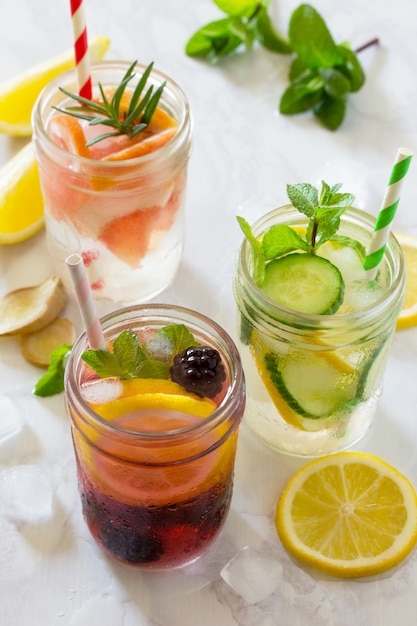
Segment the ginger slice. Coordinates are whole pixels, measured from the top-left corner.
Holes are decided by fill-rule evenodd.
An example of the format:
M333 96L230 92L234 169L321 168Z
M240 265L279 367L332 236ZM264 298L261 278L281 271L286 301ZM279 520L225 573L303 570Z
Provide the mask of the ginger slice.
M48 278L39 285L23 288L10 292L0 299L0 335L18 335L37 331L46 326L56 318L66 304L67 294L64 286L60 278L53 276Z
M69 319L65 318L57 318L45 327L35 332L22 335L20 339L20 345L23 356L30 363L40 368L46 369L49 365L51 353L57 348L64 344L72 345L75 341L76 337L75 327Z

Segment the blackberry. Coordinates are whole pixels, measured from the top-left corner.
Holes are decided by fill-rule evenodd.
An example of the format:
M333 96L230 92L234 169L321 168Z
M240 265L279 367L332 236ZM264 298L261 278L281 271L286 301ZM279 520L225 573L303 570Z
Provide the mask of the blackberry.
M170 369L171 379L181 385L188 391L193 392L202 397L213 398L221 391L222 383L227 376L218 351L208 346L196 347L191 346L174 357L173 364Z

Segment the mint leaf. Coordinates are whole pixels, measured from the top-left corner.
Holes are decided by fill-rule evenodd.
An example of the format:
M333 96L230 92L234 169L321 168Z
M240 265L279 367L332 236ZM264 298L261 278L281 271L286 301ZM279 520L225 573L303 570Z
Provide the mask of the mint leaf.
M166 381L169 377L170 372L169 370L169 366L167 363L156 360L148 360L143 363L143 365L138 373L140 378L165 379Z
M242 39L236 36L231 27L231 18L225 18L225 19L214 21L199 29L188 41L185 48L185 52L188 56L204 58L214 63L218 61L224 56L228 55L242 44Z
M41 397L46 397L61 393L64 389L64 383L65 365L71 351L72 346L64 344L57 348L51 353L50 362L47 371L37 382L34 389L34 394Z
M290 54L292 51L290 44L277 32L267 11L266 7L262 7L255 16L253 20L254 37L263 47L273 52L281 54Z
M344 74L350 83L350 92L357 92L363 85L365 81L365 74L356 54L350 49L343 45L339 45L338 49L343 57L343 61L341 65L336 66L338 70Z
M342 72L335 68L319 68L319 74L323 81L324 91L331 97L337 99L342 99L346 97L350 90L350 82L344 75Z
M322 79L317 76L306 75L306 77L296 81L286 89L280 101L279 112L285 115L292 115L304 112L313 109L320 101L322 97L322 92L324 84Z
M346 103L344 100L332 98L326 94L321 101L315 105L313 111L316 118L327 128L332 131L337 130L343 121L345 116L346 107Z
M318 199L318 193L316 188L310 184L306 183L300 183L302 184L287 185L287 194L294 207L307 216L312 218L315 214L316 208L319 204Z
M162 328L156 333L156 337L163 335L169 339L172 345L172 351L169 359L172 360L174 356L191 346L196 346L200 345L196 341L193 335L184 324L173 324Z
M122 367L114 354L106 350L87 350L82 355L82 360L94 370L101 378L110 377L115 377L124 378L125 371L123 367Z
M265 260L271 260L284 255L295 250L300 250L309 251L309 246L289 225L274 225L266 232L262 240L262 244Z
M254 282L258 285L262 284L265 276L265 262L262 244L253 234L251 227L247 221L243 217L237 216L237 220L243 232L251 247L253 258L253 268L252 275Z
M259 0L213 0L216 5L225 13L232 16L249 17L254 13L259 3Z
M332 67L343 62L343 57L335 43L323 19L315 9L310 4L301 4L292 14L289 27L289 34L290 44L301 60L308 66L312 68L327 67Z

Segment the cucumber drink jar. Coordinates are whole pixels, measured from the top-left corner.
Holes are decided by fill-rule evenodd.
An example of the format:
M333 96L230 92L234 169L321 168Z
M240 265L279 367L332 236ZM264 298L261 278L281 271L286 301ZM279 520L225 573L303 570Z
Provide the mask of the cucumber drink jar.
M382 389L383 377L390 344L403 301L405 285L405 271L401 249L394 236L390 235L376 280L366 281L361 254L369 245L375 222L373 217L357 209L350 208L342 215L337 236L323 244L314 255L299 251L281 256L278 262L273 260L265 265L265 276L260 286L255 282L256 260L253 245L245 238L238 253L234 282L234 293L238 311L238 330L247 386L246 422L257 437L269 446L281 452L299 456L318 456L347 448L359 440L371 426ZM279 224L290 226L297 233L307 232L308 219L290 204L269 212L252 225L253 241L261 241L270 228ZM316 311L307 313L291 308L292 298L303 300L302 307ZM285 287L280 290L274 283L282 278L283 273ZM304 274L296 288L288 282ZM323 292L320 277L326 286Z

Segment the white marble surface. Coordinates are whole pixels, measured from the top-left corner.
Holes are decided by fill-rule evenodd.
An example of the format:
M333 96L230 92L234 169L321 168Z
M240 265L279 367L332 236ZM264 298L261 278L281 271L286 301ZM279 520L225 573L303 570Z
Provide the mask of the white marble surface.
M16 424L22 429L0 446L0 622L1 626L218 626L392 626L414 626L417 622L417 552L398 569L377 580L343 581L316 576L294 564L282 547L273 528L274 505L286 481L304 461L277 456L254 441L243 426L240 436L232 510L220 542L194 569L150 575L109 561L95 546L81 517L69 429L61 396L38 400L31 393L40 371L24 362L15 339L0 339L0 435ZM176 282L158 299L195 308L218 320L235 338L235 308L231 290L234 256L241 236L234 215L243 214L250 222L266 209L286 201L285 184L293 182L343 182L346 190L357 194L357 205L376 215L398 146L406 146L417 152L417 47L416 42L417 4L412 0L383 3L377 0L317 1L313 3L327 21L337 41L350 40L355 48L377 35L381 44L360 54L368 78L364 89L350 98L345 124L334 134L318 126L308 115L288 119L276 113L277 103L287 83L288 60L258 48L213 68L184 56L185 40L202 24L221 15L211 0L85 0L90 36L107 35L112 41L109 57L154 63L177 79L189 96L194 116L195 140L189 171L186 248ZM417 328L396 333L375 428L356 448L378 454L398 467L417 487ZM0 81L72 45L68 0L0 0ZM43 232L23 244L0 247L0 295L16 287L39 282L51 273ZM233 591L219 575L221 567L244 547L256 558L276 557L276 566L265 560L263 567L272 566L263 598L252 604ZM417 156L405 185L394 228L417 235ZM32 522L21 521L24 515L3 486L11 472L18 472L17 481L33 480L39 509L32 511ZM281 0L272 7L277 25L285 32L296 0ZM0 163L4 163L26 141L0 136ZM80 328L76 306L71 300L66 312Z

